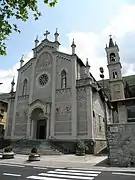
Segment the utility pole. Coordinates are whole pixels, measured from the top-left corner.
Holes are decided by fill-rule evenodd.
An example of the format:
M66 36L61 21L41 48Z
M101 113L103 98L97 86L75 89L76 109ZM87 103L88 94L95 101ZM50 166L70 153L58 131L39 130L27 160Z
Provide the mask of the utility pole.
M107 117L106 106L105 93L104 78L104 71L103 67L101 67L99 68L100 72L100 77L102 80L102 85L104 100L104 104L103 102L104 110L104 118L105 132L106 141L107 145L108 155L108 161L109 159L109 148L108 135L108 131L107 127L108 127Z

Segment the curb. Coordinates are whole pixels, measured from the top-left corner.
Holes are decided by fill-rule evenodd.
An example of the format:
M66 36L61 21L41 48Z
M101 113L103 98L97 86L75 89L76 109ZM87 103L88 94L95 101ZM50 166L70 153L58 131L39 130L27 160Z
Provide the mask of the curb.
M9 165L18 166L32 167L45 168L50 168L54 169L58 168L67 169L86 170L95 170L95 171L97 170L107 172L118 172L131 173L135 174L135 168L131 168L127 169L129 168L125 168L109 167L98 167L92 166L86 167L82 167L76 168L78 167L73 167L69 166L71 167L65 166L66 167L60 166L51 166L51 165L49 166L32 164L16 163L0 162L0 166L2 165L9 166L7 165L11 166Z

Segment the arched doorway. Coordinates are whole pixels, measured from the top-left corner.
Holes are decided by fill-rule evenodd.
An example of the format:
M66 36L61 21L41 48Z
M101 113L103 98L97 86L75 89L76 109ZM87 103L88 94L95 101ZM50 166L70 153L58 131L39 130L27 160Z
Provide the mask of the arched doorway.
M48 118L44 117L44 113L42 109L41 108L38 108L34 109L31 115L32 125L32 133L33 139L46 139L47 133L47 119Z

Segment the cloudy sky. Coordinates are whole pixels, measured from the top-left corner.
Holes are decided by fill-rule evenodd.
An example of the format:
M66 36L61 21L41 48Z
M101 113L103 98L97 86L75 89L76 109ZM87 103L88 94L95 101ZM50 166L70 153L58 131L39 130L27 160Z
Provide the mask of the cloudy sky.
M75 40L76 48L76 52L81 59L85 62L87 57L89 59L89 63L91 66L91 71L94 76L98 81L99 77L99 67L103 66L105 70L105 77L108 78L107 63L105 50L106 42L108 44L109 34L112 34L114 41L116 41L119 46L120 51L120 55L123 68L123 75L128 75L135 74L135 31L135 0L84 0L58 0L58 3L55 8L50 8L40 2L39 7L42 13L42 17L36 22L31 18L25 23L17 22L21 30L21 34L13 33L11 37L10 35L7 45L8 56L0 56L0 82L4 82L0 87L0 92L9 92L10 88L10 84L14 75L17 79L17 69L19 66L19 62L23 53L25 56L25 63L31 58L32 54L32 49L34 46L34 41L38 33L40 41L43 40L45 30L49 30L51 33L49 38L52 40L54 39L53 35L57 27L60 34L60 41L61 45L60 50L62 51L71 53L71 44L73 37Z

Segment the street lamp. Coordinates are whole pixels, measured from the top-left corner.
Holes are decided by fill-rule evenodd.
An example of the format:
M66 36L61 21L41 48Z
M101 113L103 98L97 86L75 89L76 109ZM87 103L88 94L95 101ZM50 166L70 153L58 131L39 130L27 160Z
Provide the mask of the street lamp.
M107 136L108 138L107 124L107 116L106 107L105 94L104 81L104 71L103 67L101 67L99 68L100 72L100 77L102 80L102 87L103 91L104 101L103 105L104 107L104 117L105 131L106 140L108 153L108 158L109 156L109 147L108 140Z

